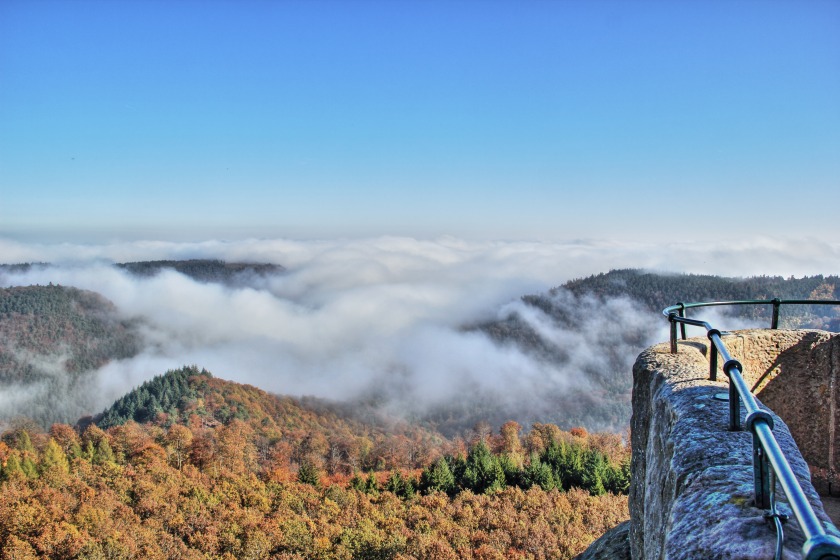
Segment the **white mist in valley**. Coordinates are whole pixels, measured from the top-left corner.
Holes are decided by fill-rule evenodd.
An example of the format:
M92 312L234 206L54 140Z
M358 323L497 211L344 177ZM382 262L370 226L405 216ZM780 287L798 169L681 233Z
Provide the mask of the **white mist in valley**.
M729 246L675 245L663 246L594 242L555 243L473 242L448 238L430 242L399 238L308 241L267 240L191 243L138 242L103 245L30 245L0 239L0 262L52 262L55 266L0 276L3 286L55 283L95 291L114 302L123 318L142 321L143 350L135 357L106 364L98 373L98 392L85 400L91 414L102 410L126 391L171 368L193 363L223 378L254 385L272 392L374 404L393 413L417 416L456 404L467 409L472 401L491 404L497 414L528 421L564 417L559 407L595 403L603 388L593 382L617 367L626 372L625 385L629 388L630 368L639 348L667 336L667 324L627 299L600 301L557 292L553 302L575 318L575 328L565 328L544 311L521 302L521 295L542 293L572 278L627 267L732 275L829 273L840 269L840 251L832 245L812 243L803 251L801 245L765 239ZM282 265L286 270L272 276L244 278L240 286L200 282L168 269L152 277L138 277L110 265L115 261L208 258L237 262L266 262ZM562 351L551 359L497 341L473 326L514 316ZM628 419L607 415L602 422L569 409L569 416L598 428L620 428Z

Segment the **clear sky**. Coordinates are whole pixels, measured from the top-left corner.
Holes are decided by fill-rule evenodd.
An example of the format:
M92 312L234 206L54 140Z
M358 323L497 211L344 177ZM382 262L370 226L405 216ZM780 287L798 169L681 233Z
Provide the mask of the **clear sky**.
M423 237L446 235L488 239L667 238L738 235L817 236L840 242L840 4L837 0L575 1L317 1L0 0L0 237L63 240L145 238L173 239L403 235Z

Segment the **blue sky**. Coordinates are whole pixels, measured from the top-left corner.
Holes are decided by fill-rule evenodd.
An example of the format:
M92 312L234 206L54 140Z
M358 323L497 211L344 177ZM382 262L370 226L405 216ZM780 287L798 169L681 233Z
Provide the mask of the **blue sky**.
M295 238L401 235L428 238L445 235L482 239L649 239L739 235L814 236L840 243L840 2L832 1L463 1L92 1L0 0L0 237L49 240Z

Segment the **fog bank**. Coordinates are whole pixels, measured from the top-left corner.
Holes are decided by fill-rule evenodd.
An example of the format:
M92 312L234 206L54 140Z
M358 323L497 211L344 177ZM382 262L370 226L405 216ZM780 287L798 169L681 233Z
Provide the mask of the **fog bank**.
M582 319L578 331L566 330L518 300L524 294L541 293L572 278L628 267L734 276L828 274L840 270L839 247L810 240L796 242L763 238L716 246L578 241L566 243L470 242L452 238L432 240L388 237L371 239L302 241L284 240L209 241L197 243L138 242L97 245L34 245L0 238L0 262L52 262L58 266L14 274L0 274L0 286L59 283L99 292L115 303L123 317L143 320L144 351L132 359L109 363L98 372L99 392L92 397L94 412L148 378L185 364L196 364L223 378L248 383L276 393L362 400L373 394L390 410L415 413L459 399L494 399L510 410L555 411L562 396L586 393L600 372L618 363L629 374L636 347L666 337L666 325L625 300L609 301L605 310L593 301L559 300ZM150 278L138 278L109 265L113 262L203 258L280 264L287 270L271 277L249 279L238 286L201 283L169 270ZM483 333L464 329L465 325L506 318L515 312L541 336L569 350L562 360L551 363L506 344L496 344ZM648 333L643 340L623 340L623 331ZM604 346L614 344L612 363L606 364Z

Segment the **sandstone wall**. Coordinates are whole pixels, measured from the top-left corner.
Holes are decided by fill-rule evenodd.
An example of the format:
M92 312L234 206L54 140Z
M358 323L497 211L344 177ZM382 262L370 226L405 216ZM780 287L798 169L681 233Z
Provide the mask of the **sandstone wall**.
M744 378L760 400L785 420L806 461L811 468L812 481L818 492L824 495L837 494L840 489L836 467L840 462L840 432L837 428L840 412L837 406L837 383L840 372L840 335L821 331L793 331L753 330L733 333L723 339L733 356L744 365Z

